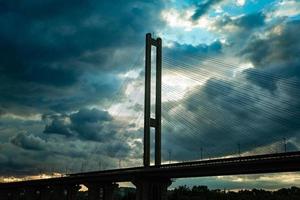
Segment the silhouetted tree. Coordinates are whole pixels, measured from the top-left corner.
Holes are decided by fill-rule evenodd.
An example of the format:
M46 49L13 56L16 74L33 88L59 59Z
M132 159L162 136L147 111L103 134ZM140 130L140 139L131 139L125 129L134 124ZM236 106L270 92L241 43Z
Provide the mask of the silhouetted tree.
M237 192L230 191L226 192L220 189L214 190L209 190L207 186L194 186L190 188L185 185L184 186L180 186L172 190L168 191L168 200L300 200L300 188L296 187L286 188L280 189L276 191L267 191L260 189L261 190L256 189L248 190L241 190ZM136 200L135 195L135 188L119 188L115 193L115 200ZM88 200L87 192L79 192L77 199L80 200Z

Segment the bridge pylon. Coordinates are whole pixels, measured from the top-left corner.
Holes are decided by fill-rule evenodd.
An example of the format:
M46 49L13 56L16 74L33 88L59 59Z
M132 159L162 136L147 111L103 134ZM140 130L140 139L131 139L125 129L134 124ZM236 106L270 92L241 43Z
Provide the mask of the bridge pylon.
M151 158L150 153L150 140L151 142L150 131L151 127L155 129L155 165L161 165L161 81L162 59L162 42L161 38L153 39L150 33L146 33L145 66L145 91L144 114L144 156L143 163L145 167L150 166L150 162ZM151 118L151 62L152 46L156 47L156 80L155 101L155 119Z

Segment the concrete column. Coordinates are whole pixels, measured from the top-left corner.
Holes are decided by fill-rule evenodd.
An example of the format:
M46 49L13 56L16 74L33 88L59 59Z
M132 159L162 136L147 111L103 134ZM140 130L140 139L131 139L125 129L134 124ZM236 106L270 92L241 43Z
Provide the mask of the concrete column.
M0 193L0 200L8 200L8 193L10 193L6 190L1 190Z
M15 190L10 190L8 193L8 199L11 200L19 200L21 197L22 191L21 191L17 189L13 189Z
M143 162L145 167L151 166L150 165L150 127L151 107L151 48L151 44L152 38L150 33L149 33L147 34L146 35L146 39L145 60L145 89L144 110L144 153Z
M36 197L37 195L37 200L75 200L77 196L77 193L80 188L80 186L78 185L58 185L56 186L48 186L41 188L39 188Z
M103 186L104 197L103 200L113 200L113 198L114 190L118 188L118 185L113 183L109 184L107 184Z
M13 192L9 191L7 193L7 198L8 200L12 200L12 193Z
M155 154L155 165L161 165L161 94L162 70L162 42L161 38L157 38L156 43L156 92L155 97L156 95L155 106Z
M50 189L50 195L52 200L57 200L55 199L59 200L57 199L61 200L65 200L67 195L65 194L67 193L64 187L60 185L61 186L51 186Z
M52 199L52 195L53 193L51 188L49 187L51 186L44 186L46 187L39 188L38 191L38 199L41 200L50 200Z
M166 200L167 198L167 189L171 184L171 180L169 179L138 179L134 181L133 182L133 183L136 187L136 200Z
M37 188L33 188L31 187L29 188L25 188L24 191L24 199L27 200L38 200L39 196L37 192Z
M78 185L70 185L66 186L67 197L65 198L68 200L76 200L77 195L78 191L81 187Z
M92 183L94 184L88 183L90 184L86 184L86 187L88 187L88 200L99 200L100 198L100 194L103 192L101 191L100 190L100 186L96 183Z
M103 183L96 182L92 183L85 184L88 188L88 200L113 200L113 194L114 190L118 187L118 185L113 183Z

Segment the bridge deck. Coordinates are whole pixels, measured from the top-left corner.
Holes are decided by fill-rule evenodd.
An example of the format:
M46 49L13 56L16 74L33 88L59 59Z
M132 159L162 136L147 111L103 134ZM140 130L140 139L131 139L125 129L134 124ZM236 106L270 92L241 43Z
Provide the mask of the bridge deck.
M83 173L71 174L65 177L46 179L25 181L8 183L1 183L0 188L7 188L18 187L51 185L70 184L83 184L87 182L116 182L133 181L140 178L177 178L194 177L215 176L226 175L249 174L265 173L284 172L293 172L300 171L300 151L295 152L281 153L239 157L206 160L180 163L168 164L157 166L127 168Z

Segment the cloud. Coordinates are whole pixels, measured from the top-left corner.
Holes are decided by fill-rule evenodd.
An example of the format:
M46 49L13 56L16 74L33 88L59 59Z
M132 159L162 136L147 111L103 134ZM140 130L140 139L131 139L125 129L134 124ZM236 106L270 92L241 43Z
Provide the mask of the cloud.
M42 134L43 130L40 123L36 131L33 127L34 123L25 128L33 133L20 132L16 134L13 132L24 130L24 124L22 127L20 120L8 121L12 119L7 119L8 126L14 125L19 128L8 133L8 139L3 138L5 135L1 133L1 149L2 153L0 157L1 175L15 175L20 176L51 172L66 173L76 172L112 168L117 168L119 160L122 160L122 166L135 166L141 158L140 152L137 148L142 133L133 126L128 131L128 127L120 122L116 122L106 111L95 109L82 109L78 111L70 114L43 115L42 119L45 124L44 128L44 134Z
M25 2L14 1L0 2L0 32L1 48L0 52L3 57L0 61L0 135L1 155L0 160L1 174L25 175L38 174L41 170L47 172L66 172L66 168L71 172L112 168L117 167L119 159L125 160L123 166L133 165L141 156L134 147L140 143L128 142L142 136L133 125L127 130L127 119L119 121L103 109L123 101L129 77L121 76L129 71L140 71L142 59L137 59L144 47L144 37L147 32L156 32L157 28L163 25L158 14L164 5L159 1L137 1L133 0L116 3L109 1L98 1L94 0L82 1L66 1L48 0L41 2L30 0ZM32 116L39 116L32 120Z
M91 110L83 109L76 113L71 115L70 118L72 123L71 125L72 129L78 133L79 137L84 138L82 139L101 141L106 140L110 140L112 139L114 134L115 134L114 130L106 127L105 125L107 122L111 122L112 118L107 112L94 109Z
M235 37L238 41L241 38L247 37L246 33L248 33L248 37L253 32L260 28L264 28L266 24L266 16L264 12L256 12L252 13L239 16L230 16L230 15L225 13L225 14L218 16L214 19L211 26L211 30L230 36L231 36L230 39L235 40Z
M205 1L200 1L200 2L196 4L196 8L195 12L192 16L193 21L194 20L197 20L203 15L207 13L212 6L217 4L221 2L223 0L203 0Z
M165 53L166 56L171 57L175 57L189 55L201 55L205 54L207 55L220 54L222 51L223 46L221 42L217 40L217 41L214 42L210 44L202 44L196 45L184 44L180 44L176 42L169 48L166 48Z
M295 60L297 61L299 49L299 43L297 39L296 31L299 31L299 27L300 21L293 21L285 23L279 24L274 27L266 38L260 38L257 36L253 36L249 42L248 41L246 48L240 53L252 61L256 66L261 67L267 67L271 64L278 62L282 63L283 61L290 62Z
M59 134L67 136L71 136L72 134L71 130L70 129L67 124L66 124L64 119L52 119L54 120L50 124L45 127L44 133L51 134Z
M153 32L162 24L157 13L164 5L158 1L137 1L133 0L115 4L109 1L100 1L92 0L84 1L73 1L69 0L62 2L55 0L49 0L41 3L31 0L26 2L10 1L1 3L0 26L1 53L2 57L0 64L1 77L0 86L1 95L0 99L2 110L20 115L25 115L29 113L52 112L61 112L77 110L85 106L102 102L111 97L122 82L117 75L126 72L135 60L127 59L138 54L139 49L143 47L144 36L146 32Z
M198 83L185 91L182 99L172 99L163 104L165 125L163 129L165 142L164 159L168 159L168 149L172 150L172 160L179 160L199 159L201 147L205 158L220 156L237 155L239 143L243 155L279 152L283 151L283 137L287 138L289 151L299 150L293 139L299 137L300 130L299 121L299 90L297 86L300 82L299 75L299 67L300 61L298 57L300 51L297 36L299 21L286 22L284 22L266 30L265 37L261 37L255 32L249 32L249 40L244 41L245 44L225 45L221 48L223 52L231 51L233 55L238 55L243 62L250 62L253 67L234 73L235 68L225 64L215 56L216 60L205 56L197 61L197 57L186 58L181 62L177 61L177 68L184 67L184 71L175 71L180 75L190 77ZM237 20L241 23L243 22L246 32L248 24L243 20ZM277 27L281 27L279 32L273 30ZM181 60L179 55L174 60ZM206 79L204 85L200 80ZM224 69L221 71L213 71L216 69ZM202 52L196 52L202 56ZM175 90L174 94L180 90Z
M80 111L70 116L72 122L75 123L80 123L85 122L94 123L100 121L108 121L112 120L112 118L108 113L107 111L103 111L95 109L90 109L92 110L86 109L85 109L78 110Z
M84 140L101 141L105 139L109 140L112 139L114 132L112 124L113 118L109 115L107 111L104 111L96 109L88 109L82 108L78 112L68 115L64 115L44 116L44 119L47 119L51 121L45 128L44 133L47 134L54 134L63 135L68 137L73 136L78 137ZM109 131L110 127L112 129Z
M240 17L234 20L233 21L234 24L239 27L242 27L249 30L250 29L263 26L264 24L265 26L265 15L261 12L257 12L259 13L254 13Z
M274 9L274 11L270 13L270 17L272 18L277 17L277 18L286 17L295 17L299 16L300 12L299 10L300 6L300 2L299 2L295 0L281 0L283 1L278 1L276 4L276 9Z
M300 52L300 44L295 33L299 31L299 27L300 21L294 21L279 25L273 28L267 38L252 37L247 44L247 46L242 50L240 54L253 63L257 68L250 70L246 72L248 79L254 83L264 87L265 88L275 89L280 85L287 85L288 82L299 83L300 73L299 67L300 65L300 61L298 55ZM289 83L287 90L293 89ZM269 76L265 77L264 75L266 72ZM281 31L273 31L277 29Z
M289 140L299 136L300 127L297 118L297 114L290 114L291 111L299 108L298 101L291 105L283 103L285 99L284 95L280 94L259 96L258 92L260 88L246 82L242 87L238 86L231 82L210 79L205 85L194 89L180 101L175 101L170 105L164 104L164 121L167 121L163 129L164 135L165 146L164 150L172 149L172 159L179 160L200 159L200 148L205 149L203 154L205 158L238 154L238 144L240 144L242 153L249 154L254 153L261 154L282 151L282 138L285 137ZM288 148L290 152L298 148L289 143ZM277 105L277 108L269 108L273 105ZM168 159L166 151L164 159ZM264 147L260 149L254 150L259 147ZM270 102L270 99L277 99Z
M40 138L35 136L31 134L20 133L11 139L11 143L22 148L30 150L45 150L46 145L45 141Z
M244 6L246 2L246 0L236 0L236 5L240 6Z

